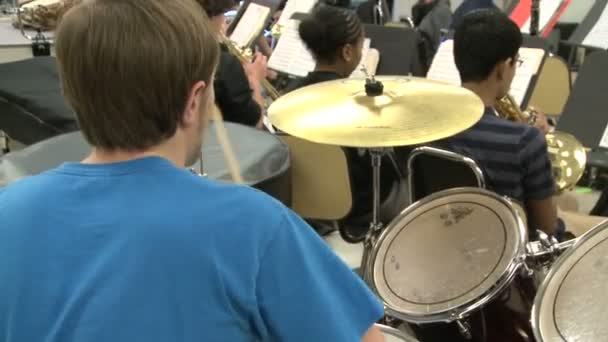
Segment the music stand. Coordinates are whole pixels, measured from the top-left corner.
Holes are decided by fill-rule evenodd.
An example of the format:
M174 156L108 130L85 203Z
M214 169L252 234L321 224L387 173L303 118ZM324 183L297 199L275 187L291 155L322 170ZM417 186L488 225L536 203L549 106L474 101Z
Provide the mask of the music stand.
M364 24L365 33L367 37L371 39L371 48L377 49L380 53L380 58L376 73L378 75L410 75L424 77L424 69L420 61L418 42L418 33L414 30L409 28L389 27L370 24Z
M608 2L608 0L596 0L594 4L585 17L567 40L562 41L563 44L571 47L568 59L569 64L573 64L575 54L578 48L582 48L586 50L594 51L608 48L608 44L601 46L595 46L586 41L587 37L595 27L599 24L603 13L606 9Z
M608 124L608 117L604 111L608 106L608 98L605 93L605 80L608 79L608 52L604 51L597 51L590 54L581 68L563 112L557 124L556 129L569 133L577 137L584 146L591 148L598 149L605 129Z
M273 15L277 9L280 3L280 0L245 0L237 12L234 18L229 25L226 31L228 37L230 36L236 27L238 23L244 14L246 10L250 3L253 3L270 8L270 14L264 23L264 27L267 27L271 20Z

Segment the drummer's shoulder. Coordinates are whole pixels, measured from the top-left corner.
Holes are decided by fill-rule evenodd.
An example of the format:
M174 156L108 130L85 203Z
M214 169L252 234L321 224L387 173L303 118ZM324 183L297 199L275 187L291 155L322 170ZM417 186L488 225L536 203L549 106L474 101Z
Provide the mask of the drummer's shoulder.
M271 216L283 215L285 211L288 211L287 207L278 200L262 191L249 186L215 181L206 179L196 182L199 184L198 189L198 196L209 198L218 206L227 207L244 214L256 216L260 215Z

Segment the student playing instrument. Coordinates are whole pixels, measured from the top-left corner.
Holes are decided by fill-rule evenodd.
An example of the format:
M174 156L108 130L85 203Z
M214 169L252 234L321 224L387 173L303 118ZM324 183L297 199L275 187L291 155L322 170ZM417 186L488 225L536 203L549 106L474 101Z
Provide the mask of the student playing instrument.
M307 224L274 199L248 187L218 183L188 172L184 167L197 160L214 97L212 82L220 50L207 18L193 0L91 0L82 2L67 13L54 36L63 92L76 113L82 132L92 147L92 153L81 162L65 163L57 168L26 179L0 190L0 340L7 342L111 341L115 342L244 341L383 341L381 334L371 325L383 315L383 307L367 287L323 242Z
M294 89L325 81L335 80L348 77L355 69L361 60L364 37L363 27L355 13L350 10L327 5L319 5L313 9L310 15L301 22L299 28L299 35L313 56L316 62L315 69L295 84ZM346 152L348 157L354 198L350 218L359 217L372 211L372 174L371 159L368 153L362 153L357 149L348 148ZM397 177L389 159L383 163L382 174L381 199L387 198ZM395 210L387 209L397 213L403 208L396 208ZM387 220L392 220L391 213L387 213Z
M214 82L214 87L216 95L216 103L223 115L224 120L261 128L263 123L263 115L264 101L261 82L267 77L267 57L257 52L252 63L241 64L237 57L231 55L224 45L220 43L220 59ZM232 0L197 0L207 14L214 29L219 39L224 34L227 26L225 12L235 7L236 3Z
M353 11L332 6L322 4L315 7L309 16L302 20L299 27L299 35L314 58L316 63L314 71L310 72L306 77L296 84L296 88L320 82L349 77L361 60L364 37L362 24Z
M486 109L480 121L467 131L447 139L443 143L447 148L468 156L475 160L482 169L488 185L493 191L510 197L525 205L531 229L540 229L550 234L563 234L563 228L557 218L556 207L553 198L556 192L556 186L553 178L544 135L538 129L527 124L511 122L497 116L493 108L497 100L505 96L508 92L519 62L518 53L522 43L522 36L516 24L500 11L487 9L472 12L465 16L455 30L454 43L454 57L462 82L462 86L476 93L484 102Z

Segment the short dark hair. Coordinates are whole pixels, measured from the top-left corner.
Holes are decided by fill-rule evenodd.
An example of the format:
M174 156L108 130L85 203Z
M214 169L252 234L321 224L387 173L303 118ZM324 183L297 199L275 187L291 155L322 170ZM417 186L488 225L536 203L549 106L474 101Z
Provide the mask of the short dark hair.
M345 45L355 43L363 34L363 27L357 15L351 10L320 4L314 8L310 14L299 24L299 34L308 49L312 54L316 61L321 61L330 63L334 62L340 53L340 49Z
M483 9L471 12L464 16L462 20L455 29L454 38L454 57L462 82L479 82L487 79L496 65L510 58L515 58L522 44L522 35L518 26L503 12L493 9Z
M75 111L82 133L92 146L110 150L144 150L156 145L173 136L183 119L183 115L192 86L200 80L209 85L219 57L219 47L207 18L193 0L87 0L74 7L62 18L55 36L57 60L64 96Z
M236 0L196 0L199 4L204 10L209 17L217 16L226 12L232 9L236 6Z

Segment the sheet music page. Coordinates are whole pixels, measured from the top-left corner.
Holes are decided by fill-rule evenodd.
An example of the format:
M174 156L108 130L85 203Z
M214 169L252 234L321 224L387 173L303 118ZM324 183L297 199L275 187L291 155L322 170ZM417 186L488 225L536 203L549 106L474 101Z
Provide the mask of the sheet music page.
M557 13L561 6L564 0L541 0L539 7L539 31L542 31L550 22L552 17ZM520 30L525 33L530 33L530 23L531 19L529 18L524 24L524 25Z
M606 148L608 148L608 126L606 126L606 127L599 143L599 147Z
M608 49L608 6L605 6L602 13L593 27L583 41L582 44L588 46L599 47L604 49Z
M367 38L365 38L363 44L361 61L360 62L356 68L350 76L351 77L366 77L366 76L362 69L364 65L365 65L367 69L367 60L370 49L371 41L371 39ZM368 68L368 72L372 72L375 76L375 70L369 70Z
M282 27L288 25L288 23L294 13L309 13L316 3L316 0L288 0L285 5L277 24Z
M299 36L298 29L299 21L295 20L289 20L286 25L282 27L281 36L268 62L268 68L289 74L303 77L313 70L316 64L312 56L305 46Z
M545 51L541 49L525 48L520 48L519 53L519 58L523 61L522 65L518 66L510 89L510 93L518 104L522 103L528 91L533 76L537 74L545 54ZM427 78L436 81L440 81L459 86L461 83L459 73L454 61L453 52L453 40L448 40L441 44L434 58L430 68L427 74Z
M270 8L251 2L247 7L229 38L232 41L239 47L247 47L259 34L263 28L267 18L270 14Z
M448 83L453 85L460 86L461 84L460 76L453 57L453 40L446 40L440 45L427 74L427 79Z
M520 48L519 53L519 59L523 61L521 65L517 67L516 73L511 84L510 93L518 104L522 103L528 91L532 79L539 71L540 66L545 55L545 51L542 49L524 48Z

